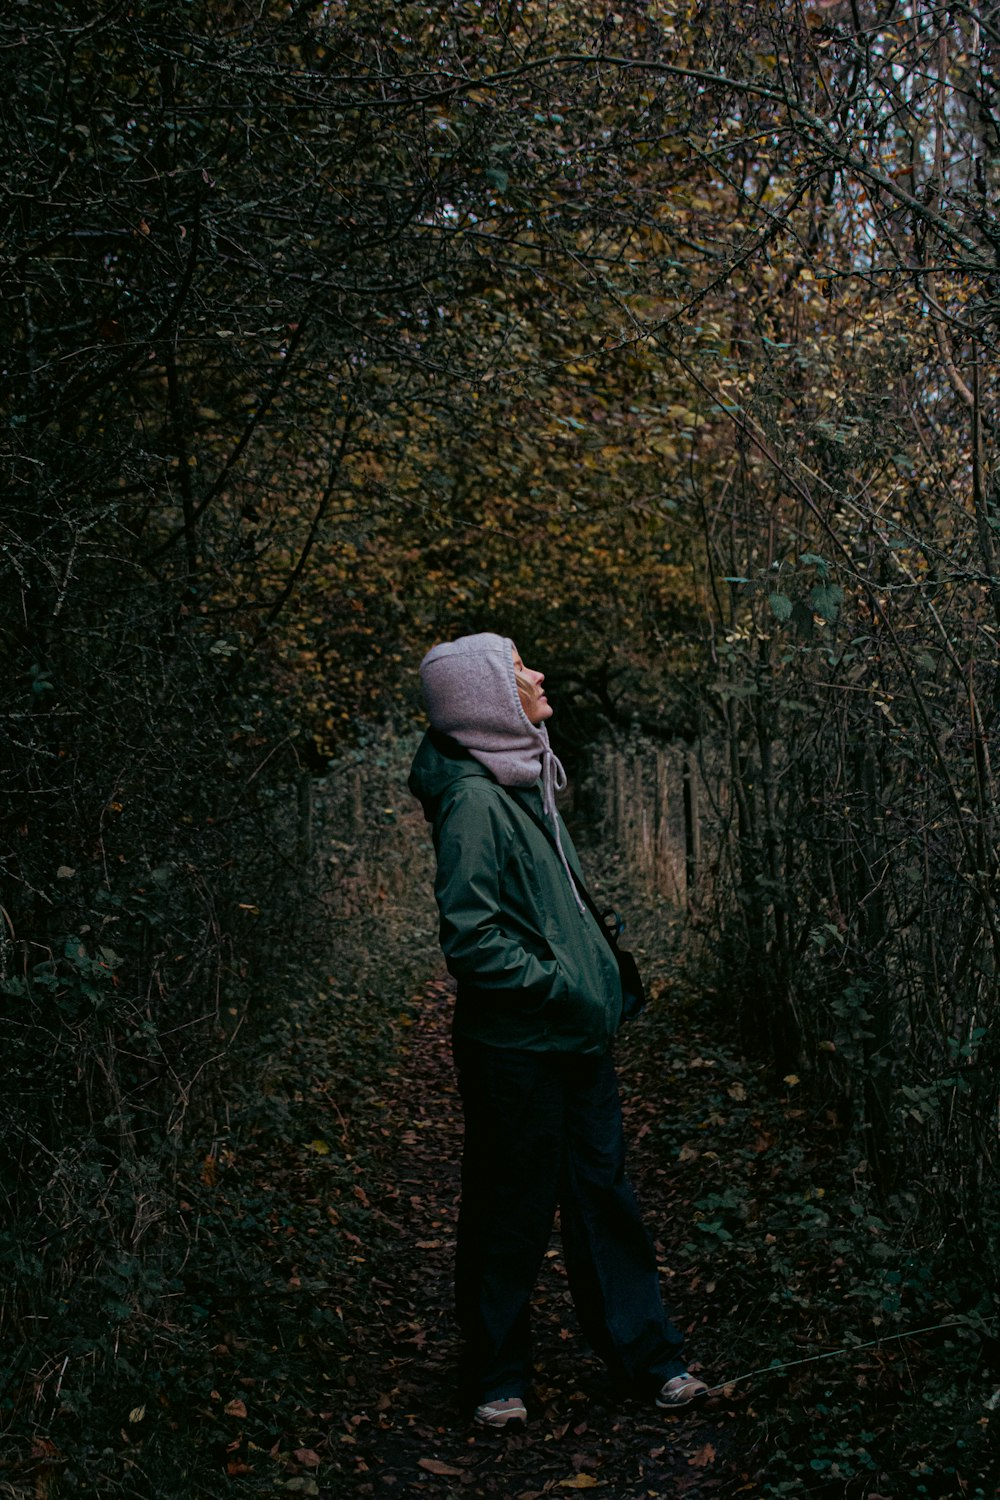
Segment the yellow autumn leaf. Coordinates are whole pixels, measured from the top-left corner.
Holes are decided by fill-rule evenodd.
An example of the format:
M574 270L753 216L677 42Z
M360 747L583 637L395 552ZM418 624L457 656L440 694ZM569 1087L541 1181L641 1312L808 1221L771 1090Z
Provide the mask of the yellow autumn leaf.
M330 1146L322 1139L316 1138L309 1143L311 1149L317 1154L323 1156L330 1154Z
M601 1482L594 1477L584 1473L580 1473L560 1481L560 1487L575 1489L586 1489L598 1486Z

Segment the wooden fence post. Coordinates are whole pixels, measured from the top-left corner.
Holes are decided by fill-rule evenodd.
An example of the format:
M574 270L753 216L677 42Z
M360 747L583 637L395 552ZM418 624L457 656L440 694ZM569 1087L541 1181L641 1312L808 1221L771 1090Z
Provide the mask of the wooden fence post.
M653 860L654 887L658 894L666 894L669 862L669 829L668 825L669 809L669 788L666 752L658 746L655 753L655 786Z
M637 748L634 762L632 821L632 841L634 848L634 863L641 872L644 879L648 879L651 867L651 836L645 786L645 765L641 748Z
M697 760L692 748L687 746L684 753L683 772L683 793L685 840L685 888L686 904L689 910L693 903L701 857L701 838Z

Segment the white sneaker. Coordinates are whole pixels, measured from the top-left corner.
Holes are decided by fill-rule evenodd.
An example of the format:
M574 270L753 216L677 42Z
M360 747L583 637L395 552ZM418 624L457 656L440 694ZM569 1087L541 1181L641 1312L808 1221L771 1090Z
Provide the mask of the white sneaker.
M685 1371L665 1382L656 1399L657 1407L670 1410L682 1408L703 1400L708 1395L709 1389L705 1382Z
M521 1397L511 1397L507 1398L497 1398L477 1406L474 1416L475 1422L479 1425L492 1428L502 1428L511 1423L526 1423L527 1412Z

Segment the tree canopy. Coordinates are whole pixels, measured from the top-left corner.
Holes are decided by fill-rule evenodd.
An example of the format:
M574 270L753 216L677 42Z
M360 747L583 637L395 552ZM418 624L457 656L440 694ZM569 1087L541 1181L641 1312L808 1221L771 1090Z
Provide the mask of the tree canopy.
M273 952L296 905L297 816L283 811L309 774L371 746L372 725L414 716L416 662L433 640L468 629L500 628L551 672L568 754L601 726L683 740L700 758L711 811L690 943L752 1043L827 1098L883 1204L995 1273L998 630L998 21L994 6L865 0L669 0L278 4L12 2L0 20L3 511L3 979L10 1220L43 1245L54 1230L36 1190L62 1173L162 1171L215 1108L204 1068L256 994L285 982ZM51 1289L39 1262L28 1278L43 1307Z

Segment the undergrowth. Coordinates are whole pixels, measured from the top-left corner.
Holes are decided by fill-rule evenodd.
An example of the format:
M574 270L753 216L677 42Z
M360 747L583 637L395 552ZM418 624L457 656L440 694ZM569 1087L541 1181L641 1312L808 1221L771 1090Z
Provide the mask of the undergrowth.
M194 1500L217 1494L221 1474L231 1495L272 1493L285 1479L288 1456L315 1441L315 1415L344 1381L344 1304L361 1305L379 1242L369 1229L381 1134L381 1085L411 998L437 960L426 914L428 840L400 785L413 746L382 741L377 755L364 745L315 788L308 868L298 868L288 904L269 912L246 902L246 932L220 989L210 1044L175 1121L151 1121L142 1134L99 1119L51 1161L30 1209L5 1233L2 1251L8 1272L0 1331L4 1345L0 1495L23 1500L66 1495Z
M0 1495L12 1500L58 1500L62 1496L179 1500L287 1493L323 1494L320 1462L352 1391L352 1345L405 1237L379 1187L398 1132L393 1081L420 989L439 967L431 902L429 833L403 787L410 743L366 745L318 791L312 811L312 854L297 906L276 914L248 909L242 955L261 964L232 963L197 1096L169 1130L110 1137L102 1119L38 1180L34 1216L7 1233L3 1324L5 1367ZM650 1006L620 1048L635 1173L659 1233L668 1296L685 1311L692 1350L732 1407L734 1467L703 1475L704 1494L983 1500L996 1494L997 1352L994 1291L973 1264L951 1262L922 1228L921 1184L879 1201L857 1138L834 1106L793 1073L781 1079L739 1049L732 1011L700 981L676 908L627 879L613 850L583 851L595 894L626 910L626 937L649 980ZM110 969L84 978L107 985Z
M608 894L631 906L628 936L652 982L651 1006L622 1048L634 1136L644 1171L660 1185L669 1217L663 1228L667 1281L692 1311L692 1342L709 1379L725 1388L749 1434L739 1471L730 1478L731 1492L774 1497L806 1494L831 1500L847 1496L950 1497L984 1500L998 1493L1000 1462L996 1455L1000 1378L996 1296L987 1265L954 1259L924 1224L919 1205L934 1183L910 1183L882 1202L871 1179L861 1137L846 1126L835 1105L794 1073L777 1079L771 1066L741 1049L732 1006L707 988L674 910L648 893L632 892L612 864Z

